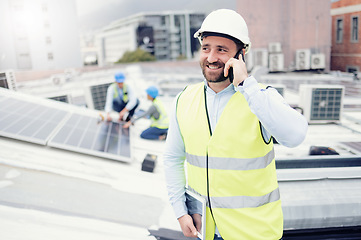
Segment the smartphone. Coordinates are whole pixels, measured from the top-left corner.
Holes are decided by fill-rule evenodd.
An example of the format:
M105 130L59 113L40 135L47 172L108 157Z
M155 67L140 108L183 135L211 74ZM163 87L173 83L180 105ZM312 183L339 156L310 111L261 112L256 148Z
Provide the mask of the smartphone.
M231 83L233 82L234 76L233 72L233 68L232 67L230 68L229 69L228 75ZM234 58L238 59L240 54L242 55L243 62L244 60L245 62L244 58L243 49L241 49L235 54Z

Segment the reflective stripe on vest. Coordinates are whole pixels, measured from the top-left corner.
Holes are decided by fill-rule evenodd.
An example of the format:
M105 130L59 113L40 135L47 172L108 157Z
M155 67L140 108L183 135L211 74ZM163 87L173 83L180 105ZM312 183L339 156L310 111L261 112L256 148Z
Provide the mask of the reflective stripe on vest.
M178 98L176 114L180 130L185 146L187 165L187 174L188 186L208 199L206 240L213 239L216 222L223 239L269 240L282 238L283 229L283 219L275 165L273 143L264 143L259 120L250 110L247 102L242 94L236 92L227 103L216 125L211 133L207 116L204 83L200 83L186 88Z
M279 188L278 188L273 191L263 196L244 196L222 197L210 197L211 202L212 204L212 208L225 208L229 209L244 208L252 208L259 207L266 204L270 202L274 202L280 199L280 195ZM199 193L190 187L187 188L196 194L200 195ZM207 196L201 195L203 198L207 199ZM209 204L206 205L209 207Z
M208 163L210 167L208 167L213 169L228 170L248 170L259 169L267 167L271 163L275 156L273 148L267 155L263 157L253 158L245 158L241 159L235 158L226 158L208 157ZM206 162L203 156L197 156L190 154L186 153L186 158L189 164L202 168L206 168Z
M124 82L123 84L123 89L122 87L123 95L122 93L123 97L122 99L124 103L127 103L128 101L128 97L127 86ZM119 97L119 95L117 83L112 83L114 91L113 92L113 97L114 99Z
M157 119L155 119L152 115L151 120L151 127L156 127L160 129L167 129L169 125L169 123L168 116L163 104L159 99L155 98L153 101L153 105L155 106L159 113L159 118Z

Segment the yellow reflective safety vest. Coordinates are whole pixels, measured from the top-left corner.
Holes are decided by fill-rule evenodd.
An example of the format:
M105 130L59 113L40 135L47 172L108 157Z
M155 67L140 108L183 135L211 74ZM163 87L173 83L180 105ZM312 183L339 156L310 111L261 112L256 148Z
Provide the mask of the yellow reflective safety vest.
M127 103L129 99L128 98L127 86L124 82L122 90L123 92L123 97L122 99L124 103ZM119 97L118 87L116 83L112 83L114 91L113 92L113 97L114 99Z
M238 92L233 95L225 107L218 122L212 134L207 114L204 82L187 87L180 95L177 104L177 118L185 146L187 165L187 174L188 188L207 198L206 229L206 240L213 240L216 225L223 239L228 240L277 240L282 237L283 229L283 217L276 171L273 145L271 141L267 143L263 140L260 123L257 117L252 113L244 96Z
M152 116L150 119L151 121L151 127L156 127L162 129L167 129L169 125L169 121L167 113L165 108L162 102L157 98L155 98L152 103L155 106L159 113L159 117L160 118L156 119Z

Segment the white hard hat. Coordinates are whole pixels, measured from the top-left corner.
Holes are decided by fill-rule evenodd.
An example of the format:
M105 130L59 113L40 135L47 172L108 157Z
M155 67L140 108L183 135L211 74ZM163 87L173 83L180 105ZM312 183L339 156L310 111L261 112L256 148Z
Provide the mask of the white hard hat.
M200 28L194 35L195 38L199 38L201 42L202 33L206 32L224 34L232 37L240 41L245 45L245 49L246 53L249 51L251 44L248 34L248 28L246 23L242 16L236 12L232 10L226 9L220 9L212 12L205 18Z

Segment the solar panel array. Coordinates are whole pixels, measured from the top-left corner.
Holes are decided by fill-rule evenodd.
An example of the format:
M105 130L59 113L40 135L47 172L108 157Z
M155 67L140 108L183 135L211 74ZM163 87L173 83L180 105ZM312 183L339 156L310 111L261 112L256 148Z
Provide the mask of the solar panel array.
M53 107L32 102L24 101L15 98L4 96L0 96L0 136L2 136L63 149L126 162L130 162L130 147L129 130L123 128L121 123L100 121L98 118L71 112Z

